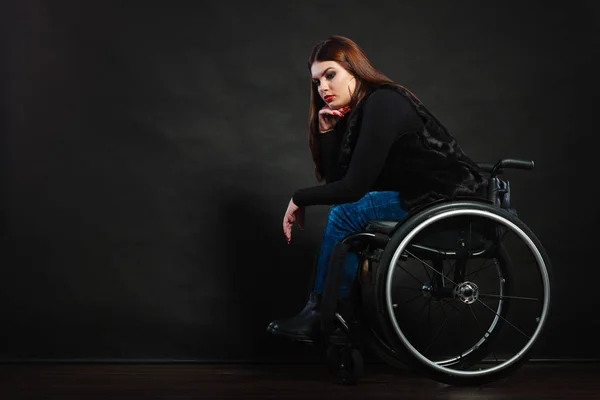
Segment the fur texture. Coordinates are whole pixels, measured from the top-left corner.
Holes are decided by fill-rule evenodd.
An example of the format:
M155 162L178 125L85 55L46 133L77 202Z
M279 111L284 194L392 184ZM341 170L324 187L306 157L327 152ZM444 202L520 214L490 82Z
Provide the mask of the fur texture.
M358 138L363 114L362 109L367 99L375 90L390 89L402 94L410 103L423 122L423 129L419 132L406 132L395 142L390 150L387 163L378 184L386 189L399 191L404 208L409 211L440 199L450 199L456 196L482 196L488 183L478 165L466 156L455 139L425 106L409 92L402 88L392 85L383 85L370 91L359 105L353 109L349 117L339 153L339 169L342 177L346 174Z

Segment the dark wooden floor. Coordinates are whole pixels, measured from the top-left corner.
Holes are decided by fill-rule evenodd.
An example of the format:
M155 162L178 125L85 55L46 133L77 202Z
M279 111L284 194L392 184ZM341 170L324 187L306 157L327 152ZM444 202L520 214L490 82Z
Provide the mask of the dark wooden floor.
M384 365L366 364L366 374L357 386L344 386L337 384L322 365L214 365L178 364L0 364L0 400L25 399L219 399L242 398L267 399L411 399L415 398L428 399L600 399L600 364L590 363L529 363L508 378L482 387L469 388L448 386L413 374L407 370L397 370Z

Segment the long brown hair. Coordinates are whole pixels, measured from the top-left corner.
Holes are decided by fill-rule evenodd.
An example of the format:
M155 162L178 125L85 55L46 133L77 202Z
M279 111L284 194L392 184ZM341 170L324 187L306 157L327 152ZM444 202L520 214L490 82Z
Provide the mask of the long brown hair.
M356 78L356 86L351 98L349 106L353 108L362 101L370 89L381 84L391 84L401 87L374 67L362 49L353 41L345 37L336 35L328 38L315 45L308 60L308 68L310 73L312 65L315 61L335 61ZM317 87L311 80L310 88L309 123L309 145L315 167L315 174L318 182L323 181L322 169L319 157L320 153L317 137L319 135L318 112L326 104L319 95Z

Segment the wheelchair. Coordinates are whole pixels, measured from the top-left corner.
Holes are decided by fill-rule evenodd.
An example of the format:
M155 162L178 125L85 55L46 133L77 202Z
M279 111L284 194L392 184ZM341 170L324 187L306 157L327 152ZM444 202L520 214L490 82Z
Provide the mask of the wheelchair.
M401 221L374 220L368 223L363 230L349 235L336 245L331 258L321 306L323 337L327 346L326 359L330 371L342 384L351 385L358 383L364 372L364 353L366 346L381 360L394 367L406 368L439 382L451 385L481 385L506 377L526 362L548 319L551 287L551 266L549 258L537 237L519 218L510 201L510 182L499 177L507 168L533 169L533 161L503 159L494 164L478 163L489 181L484 196L438 201L414 211ZM337 296L345 257L349 250L359 254L359 268L344 309ZM343 340L335 342L327 339L333 331L342 332Z

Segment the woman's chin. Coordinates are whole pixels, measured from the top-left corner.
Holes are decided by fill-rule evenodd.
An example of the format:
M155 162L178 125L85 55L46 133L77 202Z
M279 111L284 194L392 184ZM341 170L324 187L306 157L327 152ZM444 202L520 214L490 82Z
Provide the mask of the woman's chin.
M329 107L334 110L339 110L347 106L349 104L340 104L336 102L333 102L329 104Z

